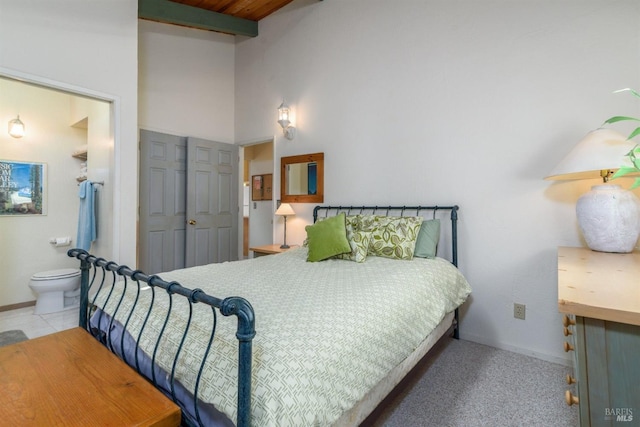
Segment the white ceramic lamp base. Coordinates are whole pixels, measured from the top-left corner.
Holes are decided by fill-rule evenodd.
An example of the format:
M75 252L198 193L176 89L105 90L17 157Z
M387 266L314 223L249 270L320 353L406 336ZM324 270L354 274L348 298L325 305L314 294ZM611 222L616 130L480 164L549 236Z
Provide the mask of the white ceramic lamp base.
M579 198L576 207L578 222L588 247L593 250L603 252L629 253L633 251L640 236L640 200L630 191L622 189L619 185L606 184L593 186L592 190Z

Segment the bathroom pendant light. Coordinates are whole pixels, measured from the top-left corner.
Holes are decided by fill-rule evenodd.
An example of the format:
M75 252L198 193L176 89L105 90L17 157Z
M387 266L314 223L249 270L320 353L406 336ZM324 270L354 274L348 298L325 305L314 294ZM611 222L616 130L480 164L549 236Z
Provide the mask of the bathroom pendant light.
M19 119L19 114L16 119L10 120L8 123L8 131L9 135L15 138L20 138L24 136L25 132L25 127L23 122Z

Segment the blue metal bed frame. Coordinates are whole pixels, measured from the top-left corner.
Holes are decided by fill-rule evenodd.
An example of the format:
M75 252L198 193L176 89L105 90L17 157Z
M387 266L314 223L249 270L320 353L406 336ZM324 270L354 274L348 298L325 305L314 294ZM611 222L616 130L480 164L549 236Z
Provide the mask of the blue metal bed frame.
M183 404L177 400L175 392L175 368L191 324L191 316L194 304L203 304L211 307L211 334L203 356L193 393L194 399L194 412L197 418L196 425L203 425L197 405L200 379L204 365L211 348L216 330L217 312L225 316L237 316L236 336L239 342L238 389L238 409L236 422L238 427L251 426L251 388L252 342L255 335L255 316L251 303L240 297L229 297L222 300L209 295L200 289L189 289L176 282L167 282L154 275L149 276L140 271L96 257L81 249L72 249L67 252L69 257L80 259L81 283L79 326L85 329L157 387L158 387L154 368L151 377L142 373L136 351L135 360L129 361L124 353L119 354L115 351L110 333L102 333L92 328L89 322L91 313L96 309L95 300L89 301L90 290L97 285L97 293L104 288L108 290L108 295L104 305L108 302L115 286L134 286L137 293L135 304L142 288L148 285L155 296L156 289L164 290L170 296L169 309L164 320L165 327L171 314L172 300L174 295L186 298L189 304L189 316L182 339L174 357L173 366L169 379L171 392L167 395L183 410L183 425L191 425L195 424L185 417ZM401 216L412 214L418 215L423 211L433 211L434 217L437 211L450 211L451 227L452 263L457 267L457 213L459 206L316 206L313 211L314 223L322 210L327 217L333 210L337 214L344 211L348 214L364 213L389 215L398 211ZM119 309L125 293L122 293L110 320L110 327ZM456 308L453 335L458 338L458 312ZM163 334L164 326L158 335L155 346L156 351ZM153 305L154 297L146 315L147 321ZM125 330L131 316L132 308L124 325ZM123 348L124 333L120 338L120 348ZM139 346L142 330L136 340L136 346ZM155 350L150 361L155 362Z
M136 304L142 287L149 285L153 293L152 302L147 313L147 321L153 305L156 289L162 289L169 294L169 309L164 320L165 327L168 321L171 313L173 295L177 295L186 298L189 304L189 316L182 339L173 359L173 366L169 380L171 392L168 397L181 407L183 415L182 422L184 426L195 424L184 417L184 405L176 399L175 368L191 324L193 305L199 303L210 306L212 315L211 334L201 362L193 393L194 399L194 412L197 418L197 425L204 425L197 407L200 378L216 332L217 311L226 316L237 316L237 327L236 336L239 342L238 386L238 406L237 427L250 426L251 390L252 344L255 333L255 313L249 302L240 297L230 297L222 300L208 295L200 289L189 289L176 282L166 282L156 275L149 276L138 270L133 270L126 266L120 266L114 262L93 256L81 249L70 249L67 255L81 260L81 284L79 326L85 329L115 353L110 333L104 334L90 326L89 317L95 306L95 298L89 302L89 290L95 286L99 287L96 294L106 287L108 295L102 308L108 303L115 286L123 285L124 289L132 282L136 291ZM128 361L123 351L117 355L159 389L154 368L150 378L142 372L136 351L135 361ZM125 293L122 293L110 321L111 326ZM158 336L154 348L157 349L164 332L163 326ZM124 334L120 334L120 349L124 348ZM125 329L132 314L133 308L128 314L124 325ZM142 330L135 341L138 348L142 334ZM156 350L150 359L155 363Z

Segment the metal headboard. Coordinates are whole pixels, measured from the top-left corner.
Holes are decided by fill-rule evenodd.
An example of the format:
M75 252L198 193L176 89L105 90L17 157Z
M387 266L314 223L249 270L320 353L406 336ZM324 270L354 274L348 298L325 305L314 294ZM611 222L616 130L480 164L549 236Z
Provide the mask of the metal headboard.
M458 266L457 235L457 223L459 206L455 205L451 206L434 206L316 206L313 211L314 224L322 212L324 212L324 217L330 216L334 216L344 211L348 215L366 214L392 216L421 216L420 213L426 211L432 211L435 219L437 211L450 211L451 229L451 261L453 265Z

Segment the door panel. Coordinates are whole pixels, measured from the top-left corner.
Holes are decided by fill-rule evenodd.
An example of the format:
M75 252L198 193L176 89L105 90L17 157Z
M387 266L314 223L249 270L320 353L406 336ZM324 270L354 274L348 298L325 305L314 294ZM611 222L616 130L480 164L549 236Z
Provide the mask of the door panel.
M238 256L237 240L238 226L238 192L236 187L238 182L238 147L232 144L227 144L194 138L187 138L187 216L189 224L186 233L186 241L185 262L186 266L200 265L209 263L236 260Z
M186 138L142 130L140 134L140 244L138 262L139 268L149 274L153 274L184 267L186 205Z

